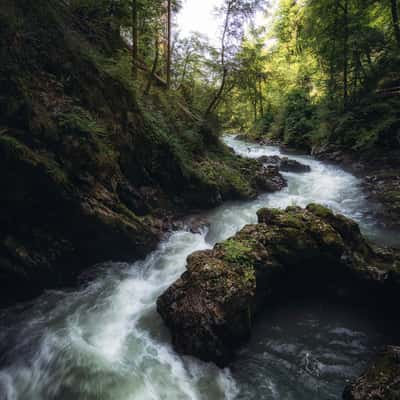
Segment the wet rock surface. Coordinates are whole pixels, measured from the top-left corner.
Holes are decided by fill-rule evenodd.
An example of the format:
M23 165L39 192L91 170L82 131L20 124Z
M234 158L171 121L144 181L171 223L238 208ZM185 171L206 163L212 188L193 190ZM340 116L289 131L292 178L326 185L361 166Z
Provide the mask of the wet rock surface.
M343 400L395 400L400 399L400 347L393 346L389 346L384 349L359 378L345 389L343 396Z
M262 309L282 299L309 296L332 296L349 302L366 303L373 299L375 304L395 304L399 297L400 271L400 259L398 253L392 249L380 250L371 247L361 234L356 223L321 206L313 204L305 209L290 207L284 211L272 209L263 209L258 212L259 224L248 225L233 237L216 245L213 250L196 252L188 258L187 271L158 299L157 308L171 332L174 347L178 352L195 356L205 361L212 361L221 366L227 365L232 359L238 346L248 339L256 316Z
M273 165L277 167L279 171L290 172L303 173L311 171L311 167L303 164L295 160L291 159L287 157L271 156L263 156L258 159L261 163L268 165Z

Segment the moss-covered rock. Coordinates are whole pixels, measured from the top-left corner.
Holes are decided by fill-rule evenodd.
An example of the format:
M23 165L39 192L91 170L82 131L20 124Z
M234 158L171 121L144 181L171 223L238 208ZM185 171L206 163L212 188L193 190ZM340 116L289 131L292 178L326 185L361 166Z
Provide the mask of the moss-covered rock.
M275 209L263 209L258 212L259 223L245 227L233 237L216 245L214 249L195 253L188 258L187 271L157 301L158 310L171 332L174 346L179 352L196 356L205 361L213 361L223 367L231 360L236 348L249 337L255 316L261 310L282 298L286 300L291 297L313 295L338 297L345 300L357 302L366 302L373 298L375 303L387 301L394 305L399 298L399 277L400 257L394 251L373 249L363 237L356 223L319 205L311 204L305 209L290 207L284 211Z
M376 359L356 381L346 387L343 396L343 400L395 400L400 399L400 347L389 346L381 352Z

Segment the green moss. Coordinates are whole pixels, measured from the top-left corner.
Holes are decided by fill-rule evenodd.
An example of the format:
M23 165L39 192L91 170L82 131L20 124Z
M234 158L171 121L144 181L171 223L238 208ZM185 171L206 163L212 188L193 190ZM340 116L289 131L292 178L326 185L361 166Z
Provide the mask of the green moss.
M39 162L38 155L33 152L32 150L12 136L2 135L0 138L0 148L2 152L4 158L12 160L22 160L32 165L32 166L36 166Z
M59 165L54 161L50 159L42 159L43 165L45 166L47 174L58 184L65 187L69 186L69 180L67 175L65 171L59 167Z
M11 136L3 135L0 138L0 151L6 159L15 162L21 162L30 165L29 166L43 169L46 175L50 177L53 181L61 186L67 186L69 183L68 177L65 171L61 168L57 162L44 153L35 152L17 139Z
M297 214L293 214L289 212L285 214L281 214L279 217L279 225L286 227L293 228L298 229L296 230L301 230L305 228L305 222L302 218L302 215Z
M267 223L265 224L275 223L281 214L281 210L278 209L274 209L264 208L257 211L258 221L260 223Z
M250 267L243 269L243 280L248 283L252 284L256 282L256 278L255 269Z
M90 135L107 136L107 131L105 127L97 120L86 110L80 107L74 106L69 112L60 114L58 120L59 126L64 133L67 134L84 135L82 136Z
M252 266L252 261L251 254L252 248L234 239L230 239L220 244L223 251L223 259L235 265L246 266Z
M230 195L235 194L240 197L251 197L254 193L248 182L238 169L224 162L211 159L206 159L197 164L197 173L201 180L207 184L215 187L219 189L223 195L230 198Z
M305 208L309 211L315 215L321 218L328 218L334 216L334 215L331 210L321 205L312 203Z

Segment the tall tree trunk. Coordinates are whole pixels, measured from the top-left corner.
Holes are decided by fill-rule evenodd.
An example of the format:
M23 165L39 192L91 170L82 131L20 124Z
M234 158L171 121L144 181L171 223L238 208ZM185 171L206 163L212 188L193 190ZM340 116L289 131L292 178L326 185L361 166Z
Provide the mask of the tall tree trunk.
M391 0L391 8L392 16L394 31L397 43L400 48L400 29L399 16L398 5L397 0Z
M205 116L207 116L215 109L219 102L223 93L225 86L228 72L226 68L224 68L223 73L223 74L220 86L217 92L210 103L205 113Z
M258 117L258 95L259 97L257 86L257 80L255 80L254 83L252 90L253 99L252 104L253 102L253 112L254 124L256 124Z
M360 77L362 70L362 65L361 56L360 52L357 51L354 55L355 68L354 69L353 89L353 93L355 93L355 98L357 102L359 100L359 96L358 89L359 88L358 83L361 83L361 79Z
M340 0L336 0L334 11L334 22L333 35L331 47L329 66L329 95L332 101L337 93L337 66L336 62L337 56L337 37L338 33L339 21L340 21L339 16Z
M110 35L110 36L117 44L120 39L120 24L117 18L115 18L116 14L116 0L111 0L108 12L109 17L108 28Z
M226 44L225 42L228 31L231 14L231 10L232 2L229 2L226 14L224 24L224 28L222 37L221 42L221 66L223 70L223 73L219 89L218 90L207 108L205 114L206 118L215 108L219 102L224 90L228 73L228 70L225 64L225 58Z
M137 66L138 58L139 41L138 28L138 17L137 0L132 0L132 74L134 79L137 79L137 74L138 70Z
M261 119L264 115L264 106L263 102L262 85L262 77L259 77L258 80L258 89L259 99L260 109L260 113Z
M190 58L192 54L191 52L188 52L185 57L184 63L183 66L183 70L180 78L180 82L178 88L178 90L182 88L184 84L186 77L187 73L187 69L190 61Z
M349 31L349 24L348 17L349 7L348 0L345 0L344 5L344 14L343 18L344 28L344 37L343 60L343 101L344 109L348 108L347 107L348 101L348 55L349 51L348 47Z
M144 94L147 95L150 93L152 82L154 78L154 76L157 70L159 59L160 48L159 39L158 34L155 40L155 55L154 57L152 69L149 76L146 88Z
M170 88L171 82L171 54L172 28L172 2L173 1L169 0L167 2L167 60L166 64L167 72L166 70L167 80L166 78L167 84L167 88Z

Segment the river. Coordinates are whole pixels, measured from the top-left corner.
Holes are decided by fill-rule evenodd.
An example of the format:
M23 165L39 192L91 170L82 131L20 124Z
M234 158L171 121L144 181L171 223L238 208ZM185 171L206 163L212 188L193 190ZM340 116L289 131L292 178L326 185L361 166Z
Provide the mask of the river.
M289 156L311 166L312 172L305 174L284 173L289 186L278 193L262 195L252 201L227 203L205 215L210 224L208 229L196 234L183 230L172 233L144 260L131 264L108 264L96 268L79 289L49 291L28 304L21 304L2 311L0 317L0 400L128 400L241 399L318 400L339 399L346 382L360 373L368 360L378 347L389 340L382 326L373 323L367 316L345 307L322 304L304 304L286 305L261 319L255 328L251 342L240 351L236 362L228 369L222 370L191 358L178 356L171 347L168 333L155 309L156 298L185 270L186 257L194 251L212 247L215 243L232 235L246 224L256 222L256 210L265 206L282 208L293 204L304 206L311 202L321 203L358 221L366 235L382 243L400 245L399 236L378 227L371 212L374 206L367 201L357 178L339 167L326 164L307 156ZM244 143L227 136L224 141L239 154L254 158L264 155L281 155L277 147Z

